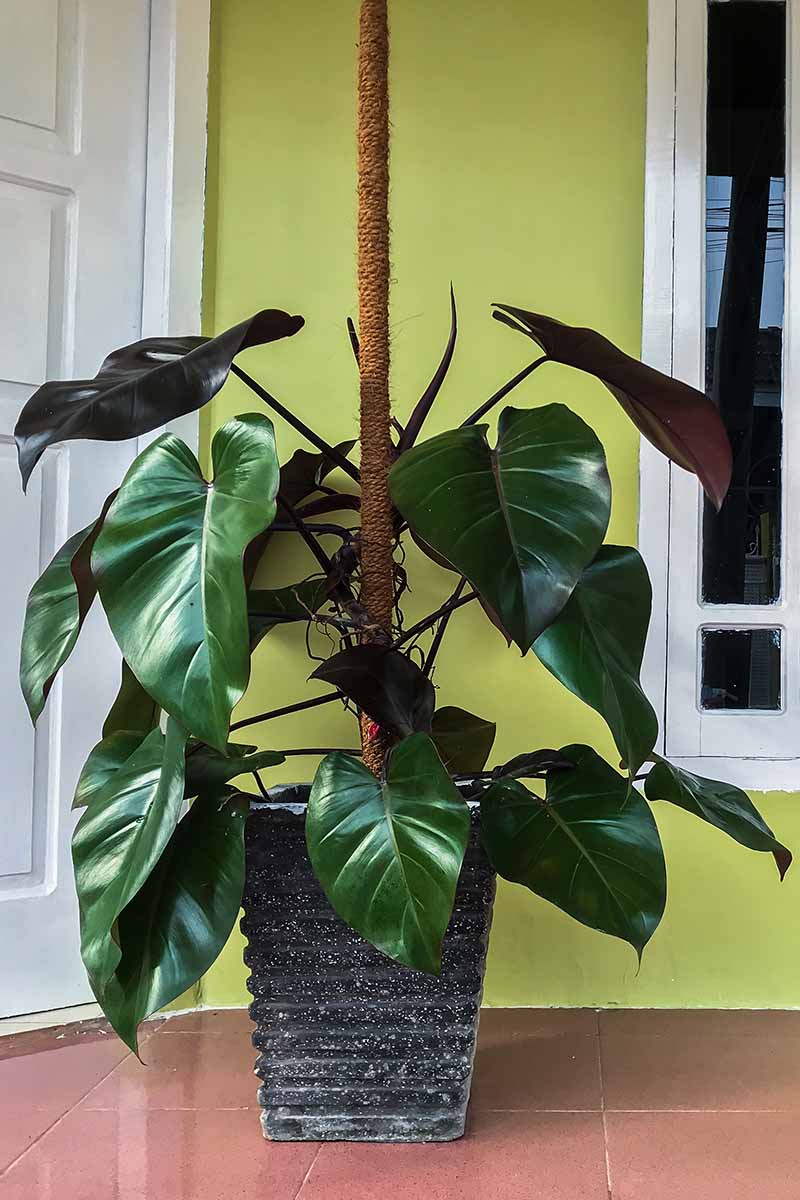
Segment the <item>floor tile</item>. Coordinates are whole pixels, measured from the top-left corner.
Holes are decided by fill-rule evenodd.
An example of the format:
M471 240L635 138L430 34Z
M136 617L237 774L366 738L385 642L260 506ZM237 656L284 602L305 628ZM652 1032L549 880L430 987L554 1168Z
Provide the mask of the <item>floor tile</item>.
M800 1111L800 1039L776 1037L657 1036L601 1034L600 1044L606 1107L612 1110L765 1110Z
M0 1196L5 1200L151 1200L294 1200L319 1148L312 1143L275 1144L264 1141L256 1111L147 1112L140 1110L105 1112L74 1110L49 1132L0 1179Z
M177 1032L182 1033L190 1032L208 1034L243 1034L247 1039L251 1037L254 1026L246 1007L232 1009L208 1009L169 1017L163 1024L162 1032L167 1033Z
M798 1200L798 1144L796 1116L790 1114L720 1113L608 1114L607 1121L612 1200L723 1200Z
M60 1108L39 1108L21 1107L15 1103L12 1111L8 1111L5 1104L0 1103L0 1173L7 1167L60 1118L65 1110ZM0 1195L3 1188L0 1184Z
M599 1111L602 1106L599 1063L599 1043L594 1031L594 1013L590 1022L577 1011L551 1015L549 1010L487 1010L482 1013L472 1089L472 1105L477 1109L572 1111L576 1110Z
M800 1011L773 1010L671 1010L639 1009L635 1010L603 1010L598 1013L600 1034L645 1034L657 1036L761 1036L800 1037Z
M0 1121L8 1119L18 1109L58 1109L64 1111L76 1103L131 1053L116 1037L80 1042L58 1048L30 1048L30 1041L39 1037L38 1031L5 1039L0 1044ZM19 1050L14 1054L12 1043L17 1043Z
M260 1081L253 1075L256 1055L248 1037L243 1034L210 1037L187 1032L169 1033L162 1031L147 1041L142 1049L142 1062L131 1056L88 1096L83 1107L95 1109L168 1109L179 1108L210 1109L257 1107L257 1089Z
M518 1200L532 1200L539 1197L556 1200L607 1200L602 1122L600 1115L565 1113L472 1113L468 1135L461 1141L431 1145L360 1145L352 1142L324 1145L298 1200L388 1200Z

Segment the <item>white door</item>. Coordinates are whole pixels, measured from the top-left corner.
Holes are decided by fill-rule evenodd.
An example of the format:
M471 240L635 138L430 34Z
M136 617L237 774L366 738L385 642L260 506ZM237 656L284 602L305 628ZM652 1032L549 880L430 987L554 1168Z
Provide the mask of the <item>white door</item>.
M11 431L23 402L45 378L93 376L106 352L140 337L142 310L150 0L0 0L0 568L3 577L0 592L0 751L3 773L0 827L0 1016L77 1004L92 998L81 966L69 844L75 819L69 808L82 761L96 738L119 679L119 658L99 610L94 608L34 734L17 683L19 640L27 591L67 535L90 522L131 461L133 445L74 442L48 449L23 498Z

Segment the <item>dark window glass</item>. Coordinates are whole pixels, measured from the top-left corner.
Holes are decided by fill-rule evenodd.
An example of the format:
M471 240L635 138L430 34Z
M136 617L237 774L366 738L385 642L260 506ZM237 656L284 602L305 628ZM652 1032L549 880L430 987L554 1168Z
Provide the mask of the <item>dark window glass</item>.
M734 467L730 491L719 514L706 502L703 521L702 594L705 603L767 604L779 599L780 587L782 397L782 349L784 314L784 216L786 4L768 0L727 0L709 3L706 240L706 389L723 416L732 443Z
M701 705L704 710L735 709L777 710L781 705L781 635L778 629L703 629L702 634L702 662ZM736 754L733 746L730 753Z

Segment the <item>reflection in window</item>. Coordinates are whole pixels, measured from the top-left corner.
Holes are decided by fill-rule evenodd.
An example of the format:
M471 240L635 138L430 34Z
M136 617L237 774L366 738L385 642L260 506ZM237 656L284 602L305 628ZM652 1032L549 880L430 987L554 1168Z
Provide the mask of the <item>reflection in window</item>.
M730 709L777 710L781 705L781 635L779 629L702 629L702 653L701 708L708 710Z
M714 0L709 4L706 238L706 389L723 416L733 448L733 479L720 515L706 502L704 513L702 591L705 603L768 604L780 598L782 363L784 275L785 73L786 5L770 0ZM710 663L711 675L720 676L723 663ZM709 644L708 653L715 656L716 645Z

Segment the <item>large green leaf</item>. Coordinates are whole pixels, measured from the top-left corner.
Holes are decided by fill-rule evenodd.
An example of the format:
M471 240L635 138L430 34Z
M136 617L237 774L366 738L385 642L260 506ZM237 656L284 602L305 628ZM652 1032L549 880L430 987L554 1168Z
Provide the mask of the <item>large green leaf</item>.
M435 693L432 683L409 657L399 651L376 645L359 645L339 652L321 664L309 677L330 683L355 702L372 720L402 736L415 732L424 732L430 729L435 703Z
M91 552L111 504L117 492L108 497L97 520L74 535L61 547L31 590L27 603L21 644L20 675L21 688L32 720L34 724L42 711L56 675L73 650L83 623L96 594L96 584L90 568Z
M183 442L168 433L148 447L130 468L94 548L92 563L101 599L118 645L145 690L197 738L224 750L232 709L245 691L249 674L248 630L242 556L247 543L274 517L278 472L272 424L265 416L250 414L231 420L218 431L212 443L213 483L207 483L193 454Z
M467 577L494 611L524 653L564 607L584 567L593 559L604 537L610 513L610 485L602 447L592 430L564 405L552 404L530 410L505 409L500 416L497 447L491 450L486 437L487 426L475 425L443 433L407 451L393 466L390 478L393 501L416 532Z
M121 678L119 690L103 725L102 732L104 737L121 730L137 730L145 734L158 724L159 714L159 707L143 688L123 658L121 668Z
M333 907L343 919L386 955L414 968L439 973L442 939L450 918L457 883L469 833L469 811L447 773L429 736L420 733L409 736L391 751L385 779L378 781L362 763L338 751L326 757L318 768L308 804L306 835L312 866Z
M120 960L120 949L113 932L119 916L152 872L178 821L184 797L184 751L187 735L177 722L169 720L165 734L159 729L153 730L127 760L113 774L104 788L95 794L76 827L72 844L74 870L80 908L81 952L94 992L101 1004L104 991Z
M315 614L325 607L328 597L326 581L318 579L309 579L296 584L275 589L250 589L247 594L247 611L251 652L271 630L282 624L310 621Z
M651 609L651 588L647 570L638 552L633 548L605 545L584 571L564 609L549 628L534 642L533 652L555 677L606 720L630 775L635 773L652 750L658 734L658 719L640 685L639 676Z
M457 707L445 706L435 711L431 725L431 735L444 765L452 774L481 772L484 768L495 739L496 725Z
M533 339L553 361L571 366L595 376L607 387L642 434L658 449L683 468L696 473L711 501L719 509L729 486L732 467L731 447L719 410L704 393L664 374L626 354L602 335L591 329L567 325L544 315L506 305L497 305L494 318Z
M118 730L105 736L92 749L81 771L75 793L72 808L76 809L88 806L97 794L103 790L116 772L140 746L147 735L143 731L129 730Z
M197 410L217 393L226 380L234 357L242 350L293 335L303 326L303 319L278 310L264 310L213 338L195 337L150 338L119 349L105 359L95 379L44 383L25 404L15 429L23 487L45 449L53 443L76 439L118 441L150 432L177 417Z
M508 880L521 883L586 925L629 942L640 955L662 917L666 898L666 876L662 847L655 822L646 801L634 790L629 793L627 781L586 746L569 746L560 752L574 763L574 770L558 771L548 777L545 801L514 780L500 779L481 798L481 825L487 849L496 871Z
M240 775L285 762L284 754L271 750L258 751L254 746L237 743L228 743L225 755L208 746L194 744L187 749L185 776L185 790L187 797L214 790Z
M243 830L249 807L248 797L236 796L229 799L206 796L197 799L174 831L154 870L120 916L117 929L121 958L103 998L104 1011L123 1040L137 1053L137 1028L139 1023L187 990L209 969L226 943L240 909L244 878Z
M724 832L740 844L753 850L771 853L774 857L782 880L792 861L792 853L775 838L772 831L745 792L735 786L695 775L659 758L649 773L645 782L645 794L650 801L663 800L682 808Z

